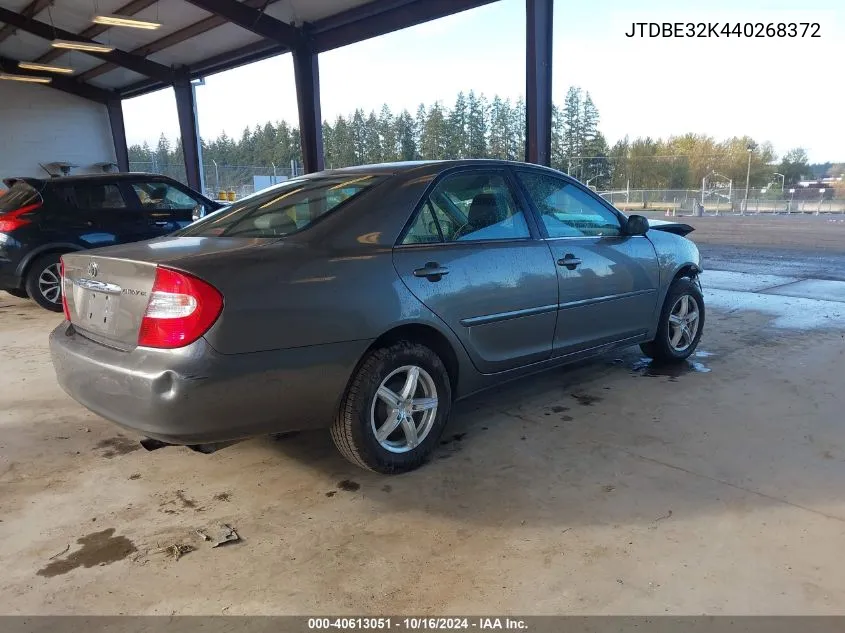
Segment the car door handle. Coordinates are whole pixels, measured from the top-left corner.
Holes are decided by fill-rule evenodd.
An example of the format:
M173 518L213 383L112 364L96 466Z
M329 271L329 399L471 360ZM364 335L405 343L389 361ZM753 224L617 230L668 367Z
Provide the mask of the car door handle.
M573 270L582 263L582 259L578 258L571 254L567 254L565 257L557 260L558 265L563 266L570 270Z
M440 266L437 262L428 262L424 267L414 270L412 274L416 277L424 277L431 281L438 281L445 275L449 273L448 268Z
M171 223L168 221L155 221L154 223L155 225L161 227L166 226Z

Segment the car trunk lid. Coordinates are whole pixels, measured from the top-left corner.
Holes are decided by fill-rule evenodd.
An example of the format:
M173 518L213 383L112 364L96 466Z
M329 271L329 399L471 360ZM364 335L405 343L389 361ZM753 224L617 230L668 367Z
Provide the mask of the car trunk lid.
M156 276L156 263L94 255L87 253L71 253L63 256L63 291L71 323L81 333L98 342L124 350L134 348L137 344L139 330Z

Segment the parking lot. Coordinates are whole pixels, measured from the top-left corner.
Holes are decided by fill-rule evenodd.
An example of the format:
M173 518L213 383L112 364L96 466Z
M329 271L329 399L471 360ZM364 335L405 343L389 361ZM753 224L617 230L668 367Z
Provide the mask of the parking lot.
M703 278L708 309L705 333L693 362L669 369L650 366L636 348L576 367L534 376L459 404L432 462L416 472L392 478L355 469L338 455L326 432L257 439L206 456L176 447L146 453L133 437L70 400L56 385L45 342L61 317L0 292L0 567L0 612L7 614L412 614L699 614L843 613L845 528L845 436L842 411L845 354L845 222L836 217L684 218L696 226L707 272ZM241 541L215 548L196 531L215 536L222 523L235 528Z

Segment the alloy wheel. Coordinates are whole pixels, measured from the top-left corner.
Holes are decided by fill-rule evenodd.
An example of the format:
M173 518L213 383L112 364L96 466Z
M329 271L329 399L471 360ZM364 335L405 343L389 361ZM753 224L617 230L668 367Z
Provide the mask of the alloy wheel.
M681 353L687 350L693 343L698 332L700 320L700 311L697 300L692 295L683 295L677 299L670 312L668 334L670 347L677 353Z
M394 453L404 453L412 450L425 440L433 427L437 412L438 402L437 388L433 379L425 369L415 365L407 365L394 370L381 382L371 405L371 426L376 439L383 448Z
M46 300L57 305L61 300L61 279L60 275L59 264L57 263L49 266L44 269L39 276L38 281L38 285L39 291Z

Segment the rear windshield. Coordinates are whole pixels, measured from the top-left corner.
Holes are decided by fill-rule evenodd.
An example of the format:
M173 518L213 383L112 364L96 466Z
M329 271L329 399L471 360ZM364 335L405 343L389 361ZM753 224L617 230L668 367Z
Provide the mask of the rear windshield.
M180 236L198 236L272 238L285 236L308 227L319 218L382 181L385 176L359 175L351 176L330 176L306 179L294 179L272 188L257 193L220 210L175 233Z
M41 197L37 190L27 183L23 181L16 181L8 191L0 195L0 214L20 209L25 206L41 202Z

